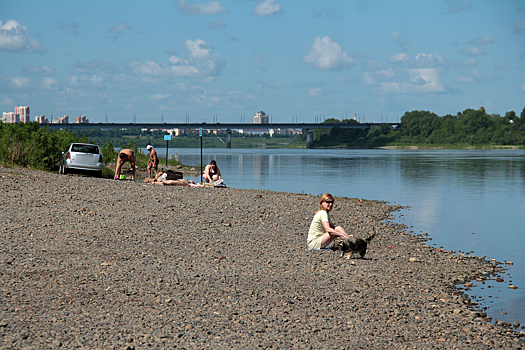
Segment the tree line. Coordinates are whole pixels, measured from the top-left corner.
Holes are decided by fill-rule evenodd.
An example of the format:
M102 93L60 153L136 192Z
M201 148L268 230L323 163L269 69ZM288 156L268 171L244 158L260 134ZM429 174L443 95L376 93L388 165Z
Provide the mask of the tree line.
M343 147L366 148L385 146L434 146L456 148L471 146L479 147L502 146L516 146L525 147L525 107L519 116L513 111L507 112L503 117L497 114L487 114L483 107L477 110L467 109L454 115L446 115L441 117L429 111L416 111L406 112L401 119L401 126L394 128L387 124L373 127L369 130L361 129L344 129L337 127L330 129L312 129L311 147ZM89 136L81 135L63 130L52 131L42 127L35 122L14 124L5 124L0 121L0 164L27 166L45 170L57 170L62 153L72 142L97 143L101 146L105 163L114 162L118 153L111 142L107 140L108 135L99 130ZM119 143L120 148L131 148L140 155L138 143L145 147L146 138L141 136L139 131L129 131L130 135L126 144ZM354 120L339 120L332 118L324 121L324 123L359 123ZM299 141L304 145L307 136L304 129ZM120 131L111 136L124 140ZM143 162L148 161L145 155L139 160Z
M311 147L346 147L365 148L385 146L436 146L456 148L471 146L480 147L505 145L510 146L525 146L525 107L519 116L513 111L507 112L503 117L497 114L487 114L483 106L479 110L467 109L454 115L449 114L441 117L429 111L416 111L406 112L401 118L401 126L395 128L387 124L373 127L369 130L357 129L343 129L336 127L332 129L318 129L312 130ZM358 123L353 120L339 120L332 118L327 120L323 123ZM306 130L303 130L303 140L306 140Z
M66 150L71 143L96 143L89 139L85 134L81 136L74 133L63 130L50 130L46 127L42 127L36 122L12 124L10 123L4 123L0 121L0 164L13 166L30 167L43 170L49 170L54 171L58 170L62 152ZM105 164L115 162L119 152L112 146L111 142L107 142L104 147L100 144ZM120 144L120 148L132 148L143 163L147 162L147 157L141 154L137 146L132 141L124 145Z

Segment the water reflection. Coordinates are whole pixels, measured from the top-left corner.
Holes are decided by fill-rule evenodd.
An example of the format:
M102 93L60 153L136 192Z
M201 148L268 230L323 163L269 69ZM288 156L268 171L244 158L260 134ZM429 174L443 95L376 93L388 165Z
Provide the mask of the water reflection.
M382 200L411 207L396 216L401 221L412 227L416 233L428 233L432 239L431 244L453 250L467 252L474 251L476 256L485 256L499 261L510 260L514 262L504 283L495 283L494 287L473 289L469 293L484 297L493 317L501 320L525 322L525 257L522 253L525 242L525 180L525 151L473 151L439 150L397 151L391 150L205 150L205 163L216 159L226 183L232 187L303 193L318 195L327 192L340 196ZM200 149L176 149L169 154L179 154L182 162L186 164L200 164ZM510 280L520 288L512 292L507 287Z

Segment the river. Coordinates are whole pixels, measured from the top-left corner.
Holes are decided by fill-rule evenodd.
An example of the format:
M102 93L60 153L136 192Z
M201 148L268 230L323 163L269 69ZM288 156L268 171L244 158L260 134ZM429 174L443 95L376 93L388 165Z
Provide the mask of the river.
M525 255L522 251L525 244L525 150L312 150L276 149L203 149L203 164L215 158L228 187L277 191L318 195L327 192L339 196L383 201L407 207L394 214L395 221L408 225L415 234L427 234L430 239L427 244L463 253L494 259L503 263L510 261L514 265L507 265L507 270L500 276L503 282L492 280L481 283L466 293L476 300L492 319L525 324ZM169 150L169 156L177 154L183 164L193 165L200 164L200 149L174 149ZM516 290L508 289L510 285L518 286ZM162 158L164 152L159 147L158 152Z

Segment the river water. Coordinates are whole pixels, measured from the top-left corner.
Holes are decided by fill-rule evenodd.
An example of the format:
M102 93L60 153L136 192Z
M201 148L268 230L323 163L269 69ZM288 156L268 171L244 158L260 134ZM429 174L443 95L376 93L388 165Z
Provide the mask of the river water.
M212 158L216 160L225 182L229 187L278 191L318 195L327 192L337 196L383 201L408 207L394 214L395 221L408 225L415 234L428 233L429 245L496 260L502 262L511 261L504 274L500 275L504 282L486 281L466 292L474 298L493 320L525 323L525 215L525 151L521 150L346 150L240 149L203 149L203 163L207 165ZM201 149L169 149L169 156L177 154L183 164L192 165L200 164ZM516 290L508 289L509 285L518 286ZM164 156L159 148L159 156Z

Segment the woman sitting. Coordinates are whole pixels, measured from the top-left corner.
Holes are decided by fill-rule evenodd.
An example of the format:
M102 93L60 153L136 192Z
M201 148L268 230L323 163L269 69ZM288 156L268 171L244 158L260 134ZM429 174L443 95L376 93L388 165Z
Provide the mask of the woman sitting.
M217 181L221 182L221 173L217 165L215 160L212 160L209 165L207 165L202 176L203 180L207 183L213 182L217 182Z
M333 195L326 193L321 196L319 203L319 208L312 220L308 234L307 243L309 250L317 250L325 248L337 237L343 239L347 239L354 236L346 233L344 229L340 226L335 226L332 222L329 213L333 208L334 200Z

